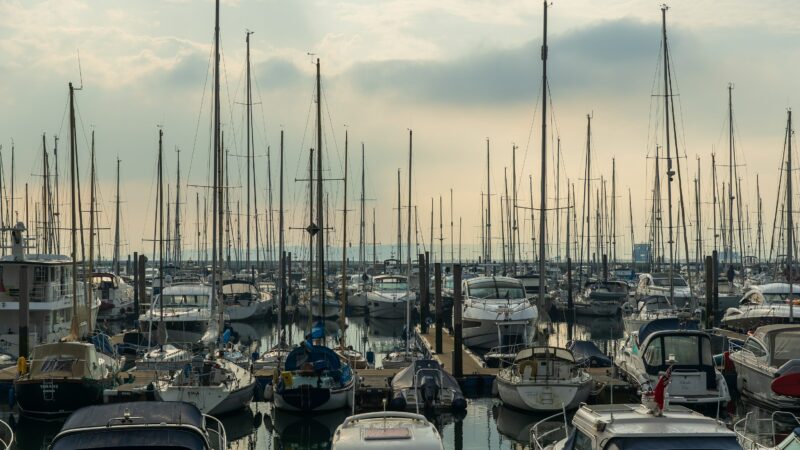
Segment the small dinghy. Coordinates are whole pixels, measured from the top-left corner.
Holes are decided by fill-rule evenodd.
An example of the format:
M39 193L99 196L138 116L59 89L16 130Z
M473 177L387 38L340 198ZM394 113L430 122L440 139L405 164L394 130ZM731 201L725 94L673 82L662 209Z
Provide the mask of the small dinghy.
M417 410L445 409L462 410L466 408L466 401L458 383L456 379L442 368L437 361L430 359L417 359L410 365L396 374L392 380L392 399L390 405L391 409L396 410L416 409Z

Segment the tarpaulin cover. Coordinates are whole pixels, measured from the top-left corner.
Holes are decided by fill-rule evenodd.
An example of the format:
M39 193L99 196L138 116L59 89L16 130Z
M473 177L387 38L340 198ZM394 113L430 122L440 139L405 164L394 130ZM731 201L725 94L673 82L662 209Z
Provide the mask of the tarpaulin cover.
M612 360L607 356L591 341L587 341L575 340L568 343L567 348L573 355L577 364L593 367L612 367Z
M641 346L648 336L656 332L662 331L679 330L699 330L700 328L699 321L694 320L682 321L676 318L665 318L663 319L657 319L645 324L640 327L638 335L638 344Z

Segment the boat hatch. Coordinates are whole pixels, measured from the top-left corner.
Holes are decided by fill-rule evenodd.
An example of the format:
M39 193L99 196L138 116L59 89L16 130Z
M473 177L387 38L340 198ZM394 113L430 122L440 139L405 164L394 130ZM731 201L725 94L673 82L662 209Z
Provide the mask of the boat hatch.
M402 428L395 427L391 428L371 428L366 430L364 438L366 440L388 440L411 439L411 434L409 428Z

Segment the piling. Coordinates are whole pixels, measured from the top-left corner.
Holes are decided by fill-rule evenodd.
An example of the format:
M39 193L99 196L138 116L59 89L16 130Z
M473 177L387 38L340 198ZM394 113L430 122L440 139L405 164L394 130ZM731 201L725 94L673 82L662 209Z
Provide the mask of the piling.
M435 263L434 267L435 289L435 351L438 355L442 353L442 339L443 317L442 292L442 267L441 263Z
M140 310L141 304L147 300L146 295L146 279L145 275L147 258L143 255L139 255L138 266L139 303L135 305L135 313L137 316L140 314Z
M28 278L28 272L29 266L22 264L19 268L19 320L19 348L18 355L27 357L29 353L29 314L30 292Z
M289 302L289 299L293 299L292 275L292 253L288 251L286 260L287 268L287 293L288 295L286 301ZM285 315L285 308L286 304L284 304L284 317Z
M604 282L608 282L608 259L606 254L603 254L602 257L603 277Z
M714 290L715 280L714 282L713 256L706 256L704 263L706 284L705 282L706 310L706 328L711 329L714 325L716 313L713 307Z
M712 312L714 316L713 322L715 325L719 323L718 315L719 305L719 289L718 285L719 271L719 260L718 253L715 249L712 254L713 258L713 274L712 281L713 285Z
M285 321L286 290L286 272L287 254L284 250L281 255L280 265L279 288L279 297L278 320L282 328ZM279 336L281 336L282 330L279 330Z
M461 282L462 278L462 267L460 263L453 266L453 294L454 298L453 309L453 323L454 343L453 364L452 373L455 378L463 378L463 368L462 353L463 349L462 336L462 301L463 303Z
M573 290L572 279L572 272L571 257L567 257L567 312L566 316L567 322L567 326L568 340L573 340L573 330L574 308Z
M418 254L418 265L419 271L418 271L420 303L420 326L423 333L426 333L428 325L427 320L429 312L429 299L428 295L429 285L427 282L427 278L426 274L427 270L427 261L426 254Z

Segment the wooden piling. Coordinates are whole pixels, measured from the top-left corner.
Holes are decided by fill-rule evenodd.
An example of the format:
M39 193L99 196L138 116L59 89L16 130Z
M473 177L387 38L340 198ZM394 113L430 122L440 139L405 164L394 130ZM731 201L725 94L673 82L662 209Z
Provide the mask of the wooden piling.
M138 320L138 316L141 312L140 308L143 302L144 304L147 299L146 292L146 275L145 277L146 268L145 270L147 259L145 255L139 255L138 266L139 303L135 305L135 313Z
M423 333L426 333L428 326L427 321L429 314L429 298L428 294L429 288L429 284L427 281L427 259L426 254L418 254L418 265L419 271L418 271L420 303L420 326Z
M134 313L138 315L139 313L140 294L139 291L139 279L138 262L139 258L138 256L138 252L134 252L133 256L134 266L132 269L133 275L134 301Z
M463 303L461 282L462 278L462 267L460 263L453 266L453 277L454 287L453 292L454 296L453 313L454 350L453 357L453 364L452 373L454 377L459 378L463 377L463 368L462 353L463 349L462 336L462 301Z
M710 329L714 326L715 312L713 308L714 288L714 284L713 256L706 256L704 263L706 284L705 282L706 310L706 328Z
M435 323L436 327L435 332L435 352L438 354L442 353L442 339L443 317L442 292L442 267L441 263L435 263L434 267L435 287Z
M27 357L29 353L29 310L30 298L29 279L28 272L29 266L22 264L19 268L19 320L19 344L18 355Z

